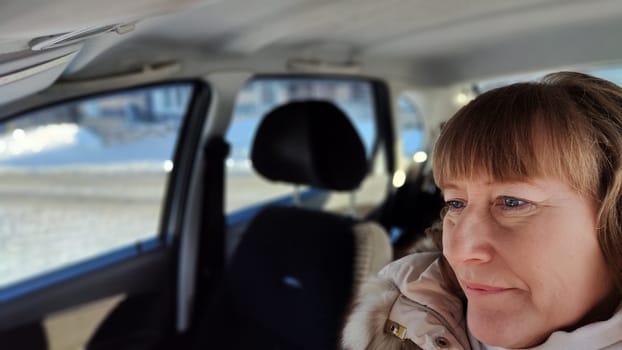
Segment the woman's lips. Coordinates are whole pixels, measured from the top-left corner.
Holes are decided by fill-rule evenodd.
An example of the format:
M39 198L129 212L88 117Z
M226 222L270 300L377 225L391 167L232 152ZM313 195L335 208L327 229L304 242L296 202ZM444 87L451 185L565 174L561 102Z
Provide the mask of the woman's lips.
M467 295L497 295L506 292L515 290L515 288L501 287L469 282L463 282L464 290Z

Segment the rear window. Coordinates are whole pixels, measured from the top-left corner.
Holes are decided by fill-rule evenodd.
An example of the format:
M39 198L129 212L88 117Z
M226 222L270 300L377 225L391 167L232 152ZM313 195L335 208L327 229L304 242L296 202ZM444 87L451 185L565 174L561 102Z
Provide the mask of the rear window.
M519 82L534 81L539 80L547 74L563 70L580 72L592 75L612 82L622 87L622 66L616 65L611 66L605 66L585 67L557 69L529 73L490 79L478 82L474 85L478 92L482 93L495 88Z
M232 212L245 207L257 205L285 195L292 195L293 185L271 183L254 172L250 158L250 150L255 132L261 120L269 111L278 106L294 100L328 100L341 108L350 119L362 140L369 157L371 157L376 139L376 133L373 90L370 82L354 80L326 79L277 79L258 79L250 81L238 95L231 124L226 136L227 141L231 144L231 151L227 163L228 182L227 187L227 212Z

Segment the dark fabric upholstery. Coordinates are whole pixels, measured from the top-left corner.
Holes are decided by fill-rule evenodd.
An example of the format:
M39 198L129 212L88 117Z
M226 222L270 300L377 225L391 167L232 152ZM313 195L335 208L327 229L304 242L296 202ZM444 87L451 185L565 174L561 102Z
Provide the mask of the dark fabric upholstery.
M297 184L306 184L316 187L338 190L352 190L357 188L366 175L368 167L364 146L358 134L345 114L332 103L323 101L302 101L289 103L276 108L265 116L256 133L251 154L253 166L260 174L273 181L282 181Z
M350 219L325 213L295 208L273 207L261 212L252 222L236 253L229 275L235 307L241 315L262 325L277 339L300 348L311 349L332 349L336 348L344 311L352 292L354 238Z
M30 349L35 350L42 349L40 350L48 349L47 335L41 323L37 322L19 327L17 328L0 332L0 348L8 350L15 349Z
M288 207L270 207L258 214L251 223L244 238L235 254L224 289L208 309L206 325L200 328L207 333L197 348L250 349L338 349L340 332L352 292L354 249L354 236L352 232L352 220L327 213Z
M264 209L249 224L232 258L223 284L209 303L195 344L196 349L212 348L216 349L323 350L339 349L339 336L353 291L355 243L354 220L340 215L299 208L271 206ZM309 185L336 190L345 190L357 188L367 172L367 163L362 142L347 118L340 110L329 102L292 102L271 112L264 119L258 129L253 146L252 159L255 169L269 179Z

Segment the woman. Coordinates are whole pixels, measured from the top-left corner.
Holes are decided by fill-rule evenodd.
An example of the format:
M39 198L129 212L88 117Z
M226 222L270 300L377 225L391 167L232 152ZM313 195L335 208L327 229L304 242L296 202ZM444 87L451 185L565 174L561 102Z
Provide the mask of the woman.
M565 72L548 75L539 83L519 83L487 92L469 103L447 122L436 145L433 159L435 180L443 192L446 206L441 215L443 224L430 229L429 233L442 253L415 253L392 263L383 269L377 278L364 285L357 303L344 330L343 346L350 350L378 349L622 349L622 313L620 305L622 286L622 177L622 89L609 82L582 74Z

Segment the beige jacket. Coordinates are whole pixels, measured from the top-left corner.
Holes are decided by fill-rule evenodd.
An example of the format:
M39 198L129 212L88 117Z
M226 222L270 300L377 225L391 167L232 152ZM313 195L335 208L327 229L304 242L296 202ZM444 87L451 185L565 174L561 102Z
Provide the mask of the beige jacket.
M460 299L441 287L444 283L439 262L440 253L415 253L394 262L383 268L377 277L365 283L359 292L358 302L349 318L343 333L343 345L346 350L384 350L409 349L439 350L443 349L466 350L479 350L487 348L475 341L471 347L466 330L466 322L464 318L464 306ZM536 350L585 350L589 349L622 350L622 302L609 320L590 324L568 333L562 330L554 332L545 342L531 349ZM487 349L500 349L492 346Z
M378 277L366 282L359 292L359 296L343 332L343 345L346 350L405 349L414 349L435 350L439 349L466 350L470 349L469 341L466 330L462 301L440 286L442 280L439 262L440 253L416 253L405 257L390 264L381 270Z

